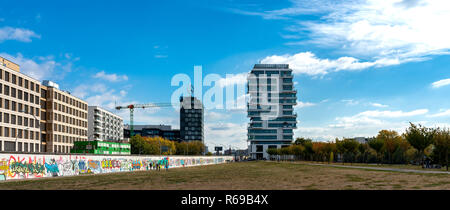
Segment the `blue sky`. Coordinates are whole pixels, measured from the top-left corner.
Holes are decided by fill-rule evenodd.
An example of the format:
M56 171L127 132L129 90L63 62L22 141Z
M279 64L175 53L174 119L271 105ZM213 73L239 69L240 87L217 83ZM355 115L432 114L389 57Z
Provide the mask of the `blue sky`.
M69 91L93 105L100 105L124 117L126 123L129 118L128 111L114 111L113 106L135 103L170 102L171 94L178 88L170 85L173 76L182 72L193 78L193 65L202 65L204 75L216 73L225 78L225 74L234 74L233 81L242 84L245 80L244 74L249 72L255 63L289 63L294 72L295 87L298 91L298 127L295 131L295 137L310 137L316 140L330 140L336 137L375 136L380 129L393 129L403 133L409 121L431 126L450 126L450 101L448 97L450 90L450 30L446 22L450 17L450 4L442 0L429 2L417 0L355 1L202 1L129 1L18 1L2 2L0 9L0 55L19 63L23 72L40 80L50 79L60 84L61 88ZM205 142L211 147L219 144L241 148L246 148L246 125L248 121L245 110L225 110L211 109L205 111ZM136 110L135 124L171 124L175 129L179 127L178 111L167 108L147 110Z

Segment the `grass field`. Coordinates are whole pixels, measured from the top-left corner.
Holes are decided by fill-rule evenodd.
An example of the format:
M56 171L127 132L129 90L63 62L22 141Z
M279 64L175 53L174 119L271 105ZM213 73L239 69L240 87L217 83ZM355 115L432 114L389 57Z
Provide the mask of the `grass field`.
M123 189L152 190L170 189L191 190L209 189L218 190L286 190L305 189L309 190L336 189L379 189L383 190L398 189L450 189L450 174L426 174L378 171L362 169L339 168L324 166L315 166L298 163L280 162L259 162L243 162L173 169L166 171L150 171L132 172L66 177L48 178L19 181L8 181L0 183L0 189L46 189L50 190L69 189L96 189L100 190L107 189L121 190Z

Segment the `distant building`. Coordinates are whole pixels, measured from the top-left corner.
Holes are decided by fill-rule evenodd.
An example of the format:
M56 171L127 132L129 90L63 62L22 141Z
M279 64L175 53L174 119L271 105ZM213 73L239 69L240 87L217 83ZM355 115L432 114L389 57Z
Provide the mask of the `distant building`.
M294 111L294 107L297 103L297 92L294 88L293 81L292 69L290 69L288 64L255 64L248 77L248 92L250 96L248 107L248 116L250 120L248 128L249 153L252 159L268 159L269 155L266 152L268 148L279 148L289 146L293 140L293 131L296 127L297 119L297 115Z
M180 97L180 138L184 141L200 141L204 144L203 122L204 116L203 105L201 101L194 97Z
M75 142L82 141L87 141L88 117L88 103L72 95L67 91L59 90L59 84L46 80L43 82L41 96L41 106L47 108L42 110L42 125L45 121L45 125L40 126L45 128L45 134L43 131L41 135L45 138L46 146L46 152L57 153L69 153Z
M145 137L154 137L158 136L172 141L180 141L180 130L176 129L172 129L170 125L134 125L133 127L134 133L135 135L139 135ZM130 126L125 124L124 129L124 138L130 138Z
M354 137L356 138L352 138L362 144L369 143L367 142L371 140L372 138L373 140L373 137L369 138L365 137Z
M131 147L129 143L114 142L100 141L78 141L80 142L75 142L73 148L71 149L71 153L84 154L105 154L107 155L112 154L116 155L118 154L127 155L131 154Z
M123 140L123 119L119 116L112 113L98 106L88 106L88 134L89 140L106 141L110 141L117 142Z

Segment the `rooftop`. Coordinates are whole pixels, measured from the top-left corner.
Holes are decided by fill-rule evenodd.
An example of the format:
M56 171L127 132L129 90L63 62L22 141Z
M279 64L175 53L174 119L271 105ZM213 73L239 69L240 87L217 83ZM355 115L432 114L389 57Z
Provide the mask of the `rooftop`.
M255 64L254 67L254 69L289 69L289 64Z

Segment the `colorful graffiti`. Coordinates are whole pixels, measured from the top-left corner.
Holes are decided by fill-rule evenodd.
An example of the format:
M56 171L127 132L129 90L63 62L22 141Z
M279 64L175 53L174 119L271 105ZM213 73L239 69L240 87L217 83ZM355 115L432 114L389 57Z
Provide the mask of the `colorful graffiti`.
M219 164L234 160L232 156L200 156L193 157L179 156L123 156L83 155L79 156L67 155L44 155L22 154L0 154L0 181L16 179L23 179L45 177L68 176L87 174L94 174L144 170L152 170L151 166L159 165L170 168L195 166L200 165Z

